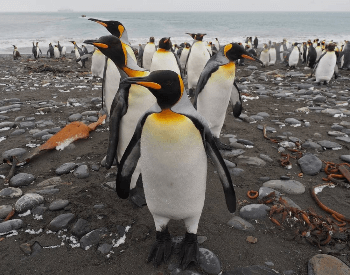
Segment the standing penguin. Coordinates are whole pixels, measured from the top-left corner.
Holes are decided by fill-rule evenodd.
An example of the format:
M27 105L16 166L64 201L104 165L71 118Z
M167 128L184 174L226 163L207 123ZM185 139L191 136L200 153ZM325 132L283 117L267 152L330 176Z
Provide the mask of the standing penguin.
M185 43L185 47L182 49L180 57L180 65L182 70L185 75L186 73L185 69L186 63L190 49L190 45L189 43Z
M42 55L42 52L38 45L39 42L36 42L36 46L37 58L41 57L39 56Z
M251 55L236 43L231 43L222 48L218 53L209 60L200 76L195 93L194 106L203 117L208 121L209 127L217 143L218 149L229 150L233 148L220 142L219 138L221 130L223 126L226 115L226 112L230 99L233 106L233 113L236 118L241 114L242 104L238 88L234 82L235 76L235 61L239 59L249 59L263 63L255 57Z
M84 54L81 48L79 47L78 46L75 41L71 41L69 42L73 43L74 47L74 51L76 59L76 62L81 66L85 68L85 59L83 60L81 60L81 58Z
M216 39L215 37L215 40L213 44L215 48L215 52L218 52L220 49L220 44L217 37Z
M213 55L212 48L212 42L207 42L207 45L206 46L208 51L211 57Z
M318 61L322 54L322 48L320 43L317 43L317 45L315 49L316 51L317 56L316 57L316 63Z
M341 65L341 69L343 69L350 70L350 41L346 41L342 51L340 54L340 59L342 60Z
M60 55L61 57L66 56L66 46L61 46L59 42L59 40L57 45L60 53Z
M203 38L205 34L200 34L188 33L194 40L189 53L187 61L185 68L187 69L189 96L193 96L199 77L205 66L210 57L210 53L208 51L204 42L203 43Z
M36 47L33 41L32 44L33 42L32 51L33 55L36 60L38 58L37 49L37 45Z
M57 46L59 50L60 56L62 51L62 46L60 44L58 40Z
M140 118L132 139L122 158L118 171L116 183L116 189L119 197L125 199L129 196L130 182L135 167L140 163L147 206L153 217L156 229L156 241L151 250L148 257L148 262L153 261L155 266L168 261L172 253L172 240L167 225L170 220L183 220L186 228L186 234L181 244L180 259L180 264L183 270L192 262L199 264L199 247L197 241L197 233L200 217L204 206L207 172L207 154L211 159L216 167L223 187L228 211L234 213L236 209L236 197L230 174L220 153L205 120L196 112L184 92L184 86L181 76L172 71L154 71L148 77L127 78L121 84L137 84L148 88L157 99L157 103Z
M298 43L295 42L293 45L292 52L290 53L288 63L289 67L294 68L296 67L299 61L300 51L299 53Z
M276 44L274 41L269 50L269 65L275 65L276 61Z
M153 56L156 51L156 47L154 41L154 37L150 37L149 41L146 45L144 49L143 55L143 59L142 64L143 64L143 68L147 70L150 70Z
M254 42L254 48L257 49L258 45L258 39L259 38L255 37Z
M143 59L143 54L144 50L141 44L139 44L137 59L137 62L140 67L143 67L142 61Z
M267 44L264 44L263 49L260 54L260 58L259 58L262 63L262 67L264 67L268 66L269 62L269 58L270 58L269 54L269 50Z
M60 58L60 53L57 45L55 45L54 48L54 56L56 59Z
M88 54L88 50L87 49L83 44L82 47L83 54Z
M109 142L106 160L106 168L110 169L116 158L119 163L132 137L139 119L156 101L152 93L146 88L139 85L134 84L132 85L118 85L119 88L111 104L110 115L110 129ZM116 36L111 35L101 37L96 40L86 40L84 43L93 45L100 49L101 52L109 58L109 62L113 62L120 71L123 78L127 76L134 77L149 76L149 72L139 67L126 51L126 45ZM145 204L144 198L142 198L142 194L137 193L136 183L140 175L139 165L134 172L131 182L132 194L131 199L133 203L140 207ZM114 81L115 78L110 77L108 83ZM106 106L110 102L106 94ZM107 68L113 68L108 64Z
M331 43L329 44L328 44L326 53L322 55L317 65L315 73L316 78L316 82L321 84L323 82L325 85L328 84L334 73L334 71L336 63L337 58L334 50L335 48L335 44Z
M317 57L317 53L311 41L308 42L307 57L307 64L310 68L314 68L316 61Z
M14 45L12 46L14 47L13 54L13 59L16 60L20 57L21 57L21 56L16 46Z
M49 48L47 52L47 56L49 53L50 58L53 58L54 56L54 46L53 48L52 43L49 43Z
M95 47L94 51L92 56L91 69L92 76L97 77L103 78L104 71L106 59L104 55L99 49Z
M172 44L169 36L164 38L162 38L159 42L159 46L158 50L154 53L151 64L150 68L150 72L156 71L159 70L171 70L181 75L181 70L178 57L177 56L173 51L171 51Z

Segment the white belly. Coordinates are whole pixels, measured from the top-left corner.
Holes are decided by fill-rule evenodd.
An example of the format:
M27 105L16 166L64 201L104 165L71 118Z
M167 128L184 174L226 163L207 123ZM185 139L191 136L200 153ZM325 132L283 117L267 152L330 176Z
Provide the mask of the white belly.
M209 52L208 52L204 43L199 41L193 44L190 55L188 59L187 69L188 75L188 87L189 89L194 88L196 87L199 77L205 66L210 57Z
M187 58L189 51L189 49L185 48L184 48L181 53L180 59L180 63L181 69L184 69L186 64Z
M159 70L171 70L175 72L180 75L180 71L175 57L173 53L171 52L160 52L158 51L154 53L150 69L151 72Z
M322 49L320 48L316 48L317 58L316 56L316 60L317 62L322 54Z
M107 66L104 87L104 101L106 106L107 112L110 115L111 106L115 96L118 90L120 81L120 77L121 77L118 69L114 63L114 62L109 59L107 61Z
M269 62L269 52L262 51L260 55L260 59L263 63L266 67L267 66Z
M137 58L136 60L135 54L131 47L127 45L126 44L126 48L127 52L136 63L137 63Z
M122 156L132 137L135 131L136 126L141 116L155 103L156 103L156 99L150 91L146 88L139 85L132 84L129 91L129 99L127 112L122 118L120 124L118 150L117 148L118 161L120 161Z
M60 57L60 53L58 48L56 46L54 49L54 56L55 58L59 58Z
M63 46L61 52L62 56L65 56L66 54L66 48L67 47Z
M184 124L155 127L146 121L143 130L141 140L141 156L140 160L143 183L147 205L152 214L177 220L200 216L204 205L207 173L207 158L200 133L190 121Z
M75 55L76 59L80 58L80 55L78 50L76 47L75 51ZM82 66L82 62L80 61L78 62L77 63L81 66Z
M297 49L293 49L289 57L289 66L296 66L299 60L299 51Z
M150 43L145 46L145 47L143 55L143 66L146 70L150 70L152 59L153 56L156 51L155 45Z
M98 77L103 78L103 74L105 62L105 56L99 51L95 51L92 57L91 69L92 75Z
M316 78L316 82L329 81L331 81L330 80L334 73L334 69L336 62L336 56L334 52L328 52L320 61L317 67L315 74Z
M271 48L269 51L269 56L270 62L269 60L269 65L274 65L276 62L276 50L275 48Z
M213 73L202 91L199 95L197 101L197 109L200 114L207 120L210 129L212 133L215 137L219 137L225 119L226 113L230 98L235 75L234 71L235 69L233 65L233 72L225 71L221 66L217 71Z

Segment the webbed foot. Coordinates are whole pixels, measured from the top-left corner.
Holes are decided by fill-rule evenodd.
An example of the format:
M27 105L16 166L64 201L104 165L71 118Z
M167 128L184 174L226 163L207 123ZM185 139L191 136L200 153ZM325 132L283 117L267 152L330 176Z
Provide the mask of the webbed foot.
M187 231L184 239L182 243L180 254L180 265L184 271L187 267L191 262L193 262L198 265L199 261L199 248L197 240L197 234L189 233Z
M156 233L156 241L153 246L149 254L147 262L149 262L153 261L153 263L155 267L159 266L162 262L163 260L166 264L169 259L171 255L172 251L172 242L170 234L167 227L165 229L160 232L158 230Z

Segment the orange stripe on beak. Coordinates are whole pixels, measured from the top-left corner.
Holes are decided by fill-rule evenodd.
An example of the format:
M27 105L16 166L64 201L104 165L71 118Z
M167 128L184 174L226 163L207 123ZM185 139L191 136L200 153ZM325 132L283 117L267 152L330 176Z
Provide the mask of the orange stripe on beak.
M103 22L99 21L95 21L95 22L100 24L105 27L107 27L107 24Z
M136 84L149 88L155 89L157 90L161 89L161 87L158 83L152 82L136 82Z
M108 45L103 43L93 43L93 45L97 46L95 47L104 48L108 48Z

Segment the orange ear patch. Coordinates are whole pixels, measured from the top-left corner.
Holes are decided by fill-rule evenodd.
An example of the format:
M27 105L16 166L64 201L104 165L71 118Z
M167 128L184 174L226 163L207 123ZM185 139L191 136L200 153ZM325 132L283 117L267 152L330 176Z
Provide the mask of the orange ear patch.
M125 29L121 24L120 26L119 24L118 29L120 33L120 37L121 37Z
M226 55L227 52L232 48L232 44L227 44L224 49L224 54Z

